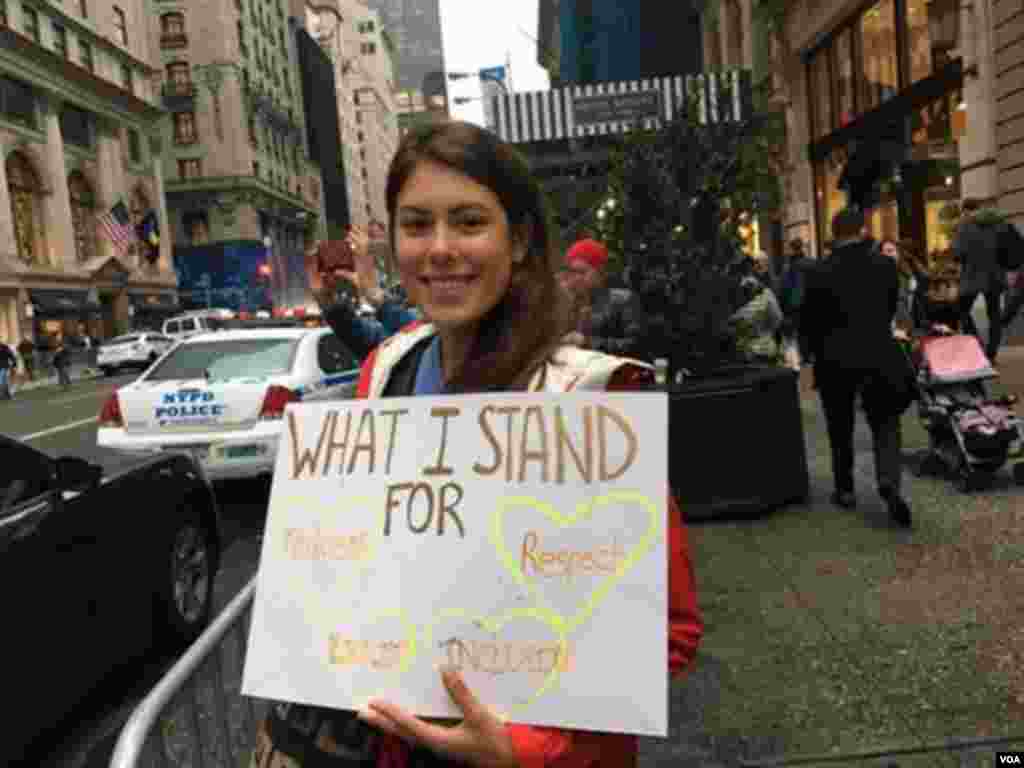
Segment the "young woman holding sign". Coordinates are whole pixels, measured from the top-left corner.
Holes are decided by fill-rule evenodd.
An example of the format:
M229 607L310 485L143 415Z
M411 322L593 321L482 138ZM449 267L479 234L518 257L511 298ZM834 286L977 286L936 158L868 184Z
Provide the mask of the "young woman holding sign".
M625 390L654 382L653 370L641 363L561 345L568 326L567 298L556 282L560 260L545 196L517 151L471 123L447 122L416 128L404 138L390 167L386 195L395 265L410 302L422 311L427 322L403 330L379 346L364 362L358 393L362 397L378 397L514 391ZM478 700L455 671L441 672L445 687L465 717L450 727L420 719L387 702L372 702L356 716L369 727L360 746L358 730L339 713L308 726L319 752L338 755L337 765L371 765L401 768L430 765L627 767L636 763L636 737L504 723L486 703ZM683 671L693 659L702 633L686 536L679 513L669 499L669 667L674 674ZM328 739L317 737L324 723L335 731Z

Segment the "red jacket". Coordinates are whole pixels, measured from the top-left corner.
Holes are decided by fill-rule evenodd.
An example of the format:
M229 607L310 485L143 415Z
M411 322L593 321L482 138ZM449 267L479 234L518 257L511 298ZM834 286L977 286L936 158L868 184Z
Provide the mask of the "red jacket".
M577 731L517 724L506 725L522 768L627 768L636 764L638 743L633 735ZM668 568L668 658L670 674L679 674L693 662L703 631L703 624L697 604L695 583L686 530L673 497L669 493ZM606 389L610 391L631 390L654 379L650 369L625 363L613 376ZM406 746L398 739L384 735L378 768L407 768ZM377 359L378 348L364 361L357 390L357 397L366 397L370 387L371 375Z

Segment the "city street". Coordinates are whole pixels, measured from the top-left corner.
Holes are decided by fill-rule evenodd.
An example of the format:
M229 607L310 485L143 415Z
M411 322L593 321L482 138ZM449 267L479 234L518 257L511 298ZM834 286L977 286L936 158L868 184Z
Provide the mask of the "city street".
M116 452L96 446L96 418L105 399L118 387L131 381L135 374L131 373L123 376L76 381L67 392L52 386L17 393L13 401L0 401L0 430L7 435L17 437L52 456L74 455L102 465L107 472L114 471L127 460ZM143 665L135 665L110 678L88 700L83 700L75 713L43 738L38 753L26 756L23 765L27 768L98 768L107 765L118 731L137 703L160 678L173 662L172 658L152 658ZM258 482L236 482L218 485L216 489L221 509L225 540L225 550L214 590L214 614L220 611L251 577L258 561L260 536L266 509L267 484Z

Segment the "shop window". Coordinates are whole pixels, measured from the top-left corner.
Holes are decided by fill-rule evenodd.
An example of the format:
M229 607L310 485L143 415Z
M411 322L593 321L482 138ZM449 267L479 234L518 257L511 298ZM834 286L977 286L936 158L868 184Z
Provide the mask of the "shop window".
M897 58L895 0L882 0L863 12L858 26L863 72L861 77L860 102L863 112L875 108L895 96L899 88Z
M160 43L162 48L177 48L187 45L187 39L185 31L185 20L184 15L180 12L170 12L163 14L160 18L160 24L161 32Z
M848 28L836 36L834 45L835 67L835 93L838 127L843 127L853 121L856 115L855 106L855 87L853 41L852 30Z
M813 127L813 134L816 140L825 136L832 130L831 85L829 50L826 46L812 56L810 65L811 96Z
M45 245L42 241L44 236L42 228L42 208L43 192L39 177L32 165L22 153L15 151L6 158L5 165L17 253L21 261L28 264L44 262Z
M67 180L70 202L73 233L77 260L81 263L91 260L96 254L96 241L95 199L91 186L81 172L75 171L70 174Z
M960 2L956 0L905 0L908 53L908 72L911 83L921 80L941 70L953 60L952 53L959 43L960 31Z
M183 216L183 224L186 236L190 245L202 245L209 242L209 221L206 212L202 211L186 212Z
M844 150L834 150L825 160L815 164L815 191L819 238L819 243L824 244L833 239L831 228L832 217L847 204L847 197L844 191L839 188L839 179L843 168L848 158L848 153ZM823 251L818 257L824 256Z

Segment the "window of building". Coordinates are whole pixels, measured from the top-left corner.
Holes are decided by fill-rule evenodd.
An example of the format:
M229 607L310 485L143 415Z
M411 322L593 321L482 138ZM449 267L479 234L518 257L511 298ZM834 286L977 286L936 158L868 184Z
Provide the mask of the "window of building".
M130 127L127 131L128 146L130 162L137 165L142 163L142 152L139 132Z
M126 62L122 62L120 66L121 74L121 82L123 87L127 90L133 92L133 71L130 65Z
M183 214L182 221L184 229L190 245L200 245L208 243L210 235L209 226L209 220L205 211L191 211Z
M820 243L826 243L833 239L831 228L832 217L846 205L846 195L838 186L841 172L847 160L847 152L842 149L833 151L824 161L815 164L815 182L816 208L818 216L817 223Z
M181 47L188 44L185 32L185 21L184 14L179 12L171 12L161 15L160 19L161 35L160 42L162 48L170 48Z
M837 127L842 127L853 121L856 115L855 98L855 90L856 82L854 68L853 34L851 28L847 28L838 34L833 45L834 50L836 115L838 123Z
M79 49L80 65L89 72L94 72L94 66L93 53L91 44L79 38Z
M371 20L369 21L360 22L358 26L358 31L361 33L370 33L374 31L375 27L374 21Z
M35 93L29 85L8 77L0 76L0 115L7 120L31 127L35 127L36 119L35 110L36 100Z
M82 17L87 19L89 17L87 0L79 0L78 6L79 8L79 12Z
M39 44L40 38L39 19L38 12L33 8L23 3L22 8L22 16L25 35Z
M55 23L53 26L53 43L55 53L64 59L68 59L67 34L66 29L62 26Z
M365 55L371 55L375 53L376 49L375 43L371 42L363 42L360 46L361 53Z
M0 0L0 27L7 27L9 23L8 21L7 0Z
M952 62L954 50L960 45L960 3L955 0L904 0L907 30L908 72L911 84L940 71Z
M202 176L201 163L201 158L178 159L178 169L179 177L184 180L198 178Z
M65 142L84 148L91 148L93 135L92 128L92 115L87 111L68 104L64 104L61 110L59 120L61 132Z
M182 111L173 113L173 138L175 143L180 145L196 143L197 136L195 115L193 111Z
M863 70L861 77L860 102L863 112L872 109L894 97L899 88L897 61L897 46L895 0L882 0L864 11L858 27Z
M5 166L14 230L17 255L21 261L28 264L44 262L45 246L42 225L42 206L43 192L39 177L29 160L20 152L14 151L5 160Z
M67 179L76 256L79 263L86 262L92 259L96 254L95 232L96 228L95 209L95 199L91 186L80 171L76 171L71 173Z
M176 61L168 64L166 68L167 80L171 90L176 93L183 94L191 93L192 88L191 73L190 68L188 63L183 61Z
M829 57L830 49L826 46L818 50L812 57L809 65L810 93L810 101L812 108L813 134L816 139L824 137L832 130L831 85L830 64Z
M117 6L113 6L113 23L116 35L116 39L123 45L128 46L128 37L126 15L124 10Z
M253 174L256 178L260 178L260 172L261 170L259 161L253 160Z

